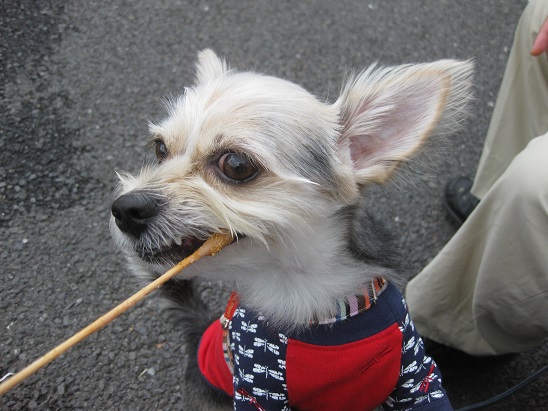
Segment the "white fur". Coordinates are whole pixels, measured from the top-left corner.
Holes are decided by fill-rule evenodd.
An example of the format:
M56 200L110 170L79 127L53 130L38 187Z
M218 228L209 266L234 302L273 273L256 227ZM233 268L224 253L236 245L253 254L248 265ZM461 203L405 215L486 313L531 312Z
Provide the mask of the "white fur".
M211 51L200 53L197 69L197 83L169 105L169 115L162 123L150 125L152 137L166 142L170 155L161 164L145 167L138 176L121 175L120 194L143 189L156 194L166 206L162 214L138 242L120 231L112 219L111 229L116 242L127 254L134 272L140 275L154 276L169 268L169 264L150 265L140 260L133 248L155 249L191 236L205 238L212 232L225 231L247 235L213 257L203 259L187 269L183 276L198 276L233 281L244 303L267 316L275 324L287 328L303 325L311 319L332 316L336 299L357 292L369 279L380 275L391 279L396 275L391 270L354 259L348 249L348 226L336 212L359 202L360 187L371 182L384 182L399 164L417 151L434 128L458 119L469 96L470 63L450 61L390 68L371 68L349 79L335 104L323 103L300 87L287 81L254 73L233 71ZM231 184L220 176L216 160L226 150L247 154L262 169L257 177L247 183Z

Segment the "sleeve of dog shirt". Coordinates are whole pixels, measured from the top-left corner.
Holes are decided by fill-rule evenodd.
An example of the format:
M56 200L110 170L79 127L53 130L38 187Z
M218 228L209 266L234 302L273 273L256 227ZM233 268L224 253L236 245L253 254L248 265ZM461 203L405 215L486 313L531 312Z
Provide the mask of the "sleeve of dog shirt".
M234 409L238 411L255 411L259 410L278 411L291 411L287 393L285 359L286 355L287 339L284 335L270 330L261 317L249 312L244 307L239 307L235 312L230 328L231 336L230 347L234 360Z
M423 341L417 332L407 310L405 302L402 300L404 315L399 327L403 335L402 354L400 376L396 387L386 402L383 406L385 410L405 410L410 409L424 411L449 411L453 410L446 393L441 384L441 374L434 360L425 353Z

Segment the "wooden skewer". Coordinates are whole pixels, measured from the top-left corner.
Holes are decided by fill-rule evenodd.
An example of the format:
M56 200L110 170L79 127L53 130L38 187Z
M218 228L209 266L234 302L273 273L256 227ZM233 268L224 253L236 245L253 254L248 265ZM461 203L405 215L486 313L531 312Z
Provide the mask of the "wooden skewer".
M17 385L32 375L76 344L97 331L112 321L144 298L151 292L155 290L168 280L193 263L206 256L212 256L228 245L232 242L232 237L227 234L213 234L202 246L191 255L180 262L154 281L111 310L65 341L5 381L0 384L0 395L4 394Z

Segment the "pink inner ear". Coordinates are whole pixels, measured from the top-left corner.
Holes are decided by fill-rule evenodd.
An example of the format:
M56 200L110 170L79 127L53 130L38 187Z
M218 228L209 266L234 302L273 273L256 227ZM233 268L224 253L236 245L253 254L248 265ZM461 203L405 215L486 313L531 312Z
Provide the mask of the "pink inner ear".
M350 153L351 159L355 167L359 168L366 167L369 159L374 155L372 154L381 150L382 146L378 141L375 142L374 140L379 140L371 136L358 136L350 139L349 143Z
M356 171L361 170L370 169L383 163L387 164L392 161L404 159L405 158L397 158L400 156L395 155L396 150L402 147L397 147L397 142L389 141L391 140L386 141L380 138L372 136L361 136L350 140L350 154L353 164L353 166Z
M404 124L399 124L394 120L392 125L386 126L381 130L369 134L357 135L350 137L349 142L350 156L356 170L362 170L379 164L380 163L406 159L408 154L417 143L413 137L413 131Z
M383 98L379 99L376 108L374 103L368 102L369 110L360 109L346 137L348 141L351 158L356 171L363 170L371 167L396 161L406 160L422 143L423 137L435 123L439 115L441 87L439 78L417 78L413 84L402 87L403 92L396 96L391 94L393 101L387 101Z

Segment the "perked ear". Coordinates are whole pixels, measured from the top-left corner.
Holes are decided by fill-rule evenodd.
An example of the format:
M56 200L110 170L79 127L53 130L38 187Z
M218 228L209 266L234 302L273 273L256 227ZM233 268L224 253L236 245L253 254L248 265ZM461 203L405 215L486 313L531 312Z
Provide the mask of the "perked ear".
M220 58L210 49L204 49L198 53L198 61L196 67L196 85L204 84L220 76L229 70L228 66L225 60Z
M352 162L357 184L362 185L372 182L383 183L388 179L400 163L411 157L423 144L434 129L440 126L449 127L449 131L462 119L465 107L470 98L472 63L449 60L443 60L434 63L385 68L379 69L374 66L347 82L338 100L334 103L340 114L342 129L338 144L341 159Z

